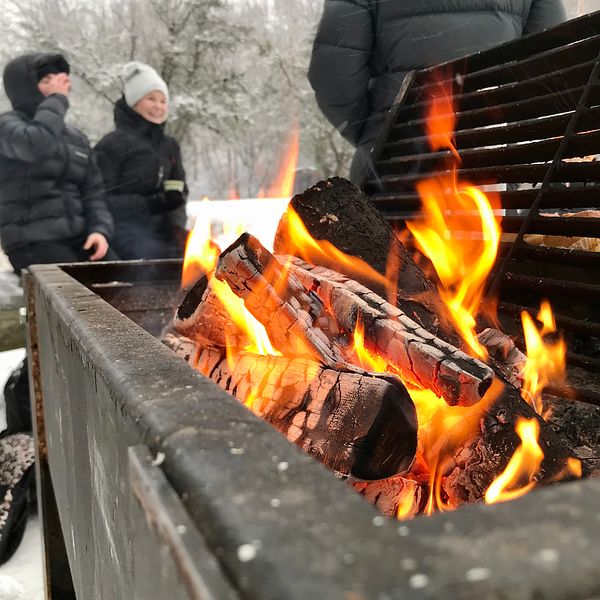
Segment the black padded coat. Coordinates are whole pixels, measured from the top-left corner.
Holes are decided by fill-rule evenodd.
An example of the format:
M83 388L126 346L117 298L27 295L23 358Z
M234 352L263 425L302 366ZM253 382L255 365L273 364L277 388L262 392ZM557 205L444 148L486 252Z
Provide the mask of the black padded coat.
M104 136L96 145L95 150L105 185L108 205L115 222L115 232L113 246L121 258L127 259L144 258L165 258L182 256L185 231L185 206L169 212L153 213L150 209L154 195L162 193L163 183L168 180L177 180L185 183L185 176L179 144L174 138L165 134L163 125L152 124L128 106L123 98L115 103L114 115L116 129ZM187 186L183 192L187 196Z
M324 10L314 44L309 71L309 78L322 112L344 137L364 152L368 152L375 142L387 111L391 106L407 72L464 56L555 25L567 19L561 0L325 0ZM352 172L356 172L356 158Z
M35 242L68 242L86 237L89 233L98 232L110 239L113 229L112 217L106 207L102 179L86 136L74 127L65 124L64 119L69 105L66 96L54 94L46 98L38 91L35 65L45 55L33 54L19 57L7 65L4 76L5 89L14 109L0 115L0 240L6 254Z

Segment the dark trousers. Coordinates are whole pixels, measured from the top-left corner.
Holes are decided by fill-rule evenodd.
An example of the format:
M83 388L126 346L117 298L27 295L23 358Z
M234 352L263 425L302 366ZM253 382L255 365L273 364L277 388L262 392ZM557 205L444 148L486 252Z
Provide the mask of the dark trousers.
M8 252L8 257L16 273L20 274L21 270L33 264L47 264L62 263L83 262L87 261L92 252L82 249L85 238L78 238L73 240L61 241L39 242L31 243ZM107 253L103 260L119 260L117 255L110 247Z

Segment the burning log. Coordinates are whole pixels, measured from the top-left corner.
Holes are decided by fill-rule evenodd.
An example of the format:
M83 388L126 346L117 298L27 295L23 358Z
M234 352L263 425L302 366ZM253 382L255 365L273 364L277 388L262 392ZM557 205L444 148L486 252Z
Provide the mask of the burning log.
M365 324L366 338L374 349L393 363L407 380L419 386L431 388L451 404L471 405L479 401L491 384L493 373L486 365L433 336L374 293L357 283L329 270L314 269L312 273L295 265L282 266L252 235L244 234L221 255L215 275L228 283L234 292L244 299L247 308L265 327L275 346L286 354L316 359L335 369L356 370L348 358L348 341L341 343L340 329L352 335L359 319ZM316 324L325 323L325 332ZM277 281L274 286L269 281Z
M213 283L208 281L207 277L203 276L189 291L177 311L173 321L173 326L178 333L202 344L215 345L223 347L229 345L236 348L244 347L248 342L246 334L237 327L213 289Z
M306 288L312 290L330 310L340 326L348 332L354 332L359 322L363 325L365 346L392 364L398 371L403 379L419 387L430 389L437 395L443 397L449 404L467 406L477 403L489 388L494 377L492 369L480 361L467 355L461 351L426 331L397 308L388 303L374 292L354 281L323 267L315 267L296 259L290 267L290 274L295 276Z
M399 476L372 482L356 481L349 481L350 485L356 491L388 517L396 517L403 520L410 519L424 511L427 503L428 495L428 487L419 482Z
M489 354L488 360L493 364L494 370L510 383L518 389L522 387L522 379L526 361L526 357L519 349L508 335L496 329L488 328L478 334L477 338L481 344L485 347Z
M225 348L203 347L191 340L168 334L162 341L191 365L248 406L255 413L273 426L289 439L332 470L366 480L386 478L404 471L411 465L416 449L416 415L413 403L404 387L396 378L335 371L311 360L278 356L268 356L241 352L234 357L231 366L227 361Z
M403 312L429 332L460 348L463 340L447 319L435 285L417 265L411 255L395 235L390 225L362 192L347 180L335 177L319 183L292 198L289 204L299 216L313 238L329 242L344 253L361 259L382 277L376 279L368 274L347 266L331 257L308 250L302 253L294 246L287 213L282 217L275 236L274 249L276 254L291 254L302 257L309 262L331 268L359 282L384 297L388 297L385 280L397 276L397 283L392 303L398 306Z
M499 397L487 407L483 413L475 411L465 415L464 421L473 420L473 434L457 445L448 434L448 442L450 446L445 453L446 458L440 466L443 476L441 480L442 494L453 507L468 502L481 501L490 485L497 476L503 472L521 441L515 429L518 418L535 419L539 426L538 444L544 455L539 473L536 478L538 484L550 483L561 478L571 478L566 470L569 450L548 424L521 397L516 389L511 385L497 381ZM439 440L440 445L445 444L444 440Z
M318 297L306 291L293 275L289 274L268 250L264 248L256 238L245 233L220 255L215 275L220 280L226 282L236 295L243 299L246 307L265 327L274 346L280 351L288 356L308 358L319 361L333 368L343 365L343 356L333 339L324 332L322 328L331 329L332 322ZM347 371L353 368L346 364Z

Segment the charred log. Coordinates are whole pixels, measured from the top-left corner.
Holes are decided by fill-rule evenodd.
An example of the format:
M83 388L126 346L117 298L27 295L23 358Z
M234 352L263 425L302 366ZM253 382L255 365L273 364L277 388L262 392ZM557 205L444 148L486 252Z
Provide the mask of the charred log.
M474 434L446 454L447 458L443 466L442 492L452 505L483 500L486 491L494 479L503 472L521 441L515 429L518 418L537 419L540 430L538 443L544 454L540 472L537 478L538 484L550 483L560 478L569 478L566 468L566 463L570 453L568 448L552 429L521 397L514 386L497 381L499 397L481 414L474 412L465 415L465 420L474 419L479 422Z
M477 403L489 388L495 374L488 366L429 333L395 307L364 286L324 267L315 267L296 259L294 264L290 266L290 273L302 282L303 286L316 294L330 311L340 327L347 332L353 333L359 322L364 328L365 346L394 365L402 378L418 387L430 389L452 405L457 404L468 406Z
M214 345L225 347L228 343L230 347L243 348L248 342L246 335L235 324L213 289L214 282L209 282L206 277L202 277L188 292L177 312L173 320L173 327L180 334L205 345Z
M253 412L268 422L285 436L332 470L367 480L386 478L404 471L411 465L416 449L416 413L408 392L396 378L388 379L365 374L339 372L307 359L239 353L230 367L223 348L201 347L191 340L169 335L164 338L163 342L198 370L249 407Z
M300 217L311 235L317 240L326 240L346 254L358 257L384 277L398 277L394 302L407 315L431 333L458 347L462 344L461 338L445 317L445 313L434 284L418 266L408 251L395 235L390 225L362 192L347 180L335 177L319 183L292 198L290 205ZM291 237L286 213L280 221L275 237L274 248L276 254L293 254L313 263L334 269L358 281L383 297L387 297L385 287L381 282L347 267L332 259L306 251L301 253L290 243Z
M488 360L493 365L494 371L500 374L500 375L519 390L522 385L522 379L526 361L526 357L519 349L510 337L497 329L487 328L477 335L478 341L487 349L489 356Z
M371 482L359 481L349 481L351 487L384 514L389 517L396 517L403 520L410 519L424 511L428 500L428 485L400 476L389 478Z
M245 233L220 255L215 275L220 280L228 283L233 292L243 299L246 307L265 327L272 343L280 351L288 356L308 358L319 361L333 368L341 366L343 362L342 353L333 340L331 332L328 336L326 332L333 324L319 298L308 293L294 276L287 272L271 253L263 247L257 239Z
M556 434L566 443L571 455L581 460L583 476L600 476L600 407L594 406L580 402L548 396L544 396L545 420Z

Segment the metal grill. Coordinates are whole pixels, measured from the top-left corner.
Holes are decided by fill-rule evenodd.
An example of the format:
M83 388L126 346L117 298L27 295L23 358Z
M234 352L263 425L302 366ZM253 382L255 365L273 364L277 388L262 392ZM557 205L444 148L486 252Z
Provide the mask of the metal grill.
M550 392L600 405L600 386L597 381L600 370L600 252L570 248L577 237L580 247L600 246L600 218L592 213L600 208L600 114L600 11L568 22L557 27L471 56L408 74L372 154L374 175L365 178L362 187L395 227L402 231L407 220L419 217L420 200L414 186L419 180L450 173L451 153L430 151L424 125L435 86L444 81L451 85L456 116L455 143L462 159L457 172L459 178L476 185L498 189L502 207L501 225L503 232L498 259L489 281L488 296L498 296L502 325L511 333L519 332L518 315L524 307L534 314L542 298L549 299L557 316L557 325L565 332L568 344L569 386L555 386ZM534 244L536 234L563 238L539 240Z

